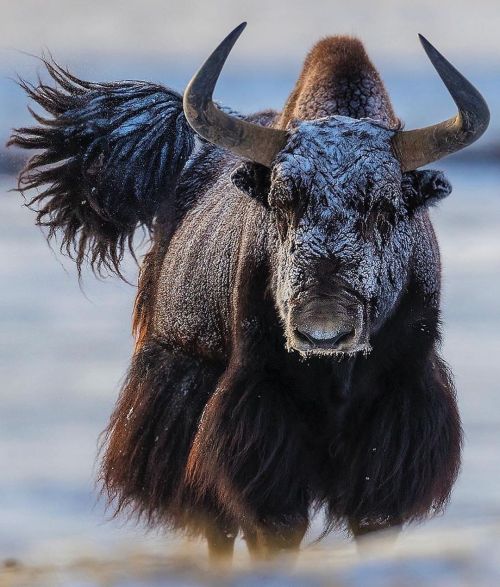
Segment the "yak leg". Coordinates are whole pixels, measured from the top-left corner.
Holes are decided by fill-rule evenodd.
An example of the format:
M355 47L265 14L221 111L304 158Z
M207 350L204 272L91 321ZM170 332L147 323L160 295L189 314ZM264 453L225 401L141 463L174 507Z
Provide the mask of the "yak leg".
M189 455L186 474L190 484L197 492L217 496L218 507L234 516L243 530L255 529L256 534L248 532L248 544L254 557L269 558L279 551L297 550L307 527L309 460L301 435L301 420L296 407L291 400L289 388L265 373L244 370L228 375L219 382L217 392L213 394L207 403ZM228 549L225 538L214 534L211 549Z
M271 560L280 555L284 554L290 556L296 557L299 552L301 542L307 530L308 524L307 519L299 523L292 526L285 526L278 524L274 527L263 527L247 529L244 532L244 537L252 560Z
M207 540L209 557L210 561L218 564L231 563L233 555L235 539L238 532L238 527L233 523L229 523L225 520L213 519L205 524L205 536Z
M387 530L391 530L390 537L395 541L399 534L401 529L401 520L394 520L377 523L362 523L352 518L349 521L349 528L355 539L359 548L365 538L377 532Z

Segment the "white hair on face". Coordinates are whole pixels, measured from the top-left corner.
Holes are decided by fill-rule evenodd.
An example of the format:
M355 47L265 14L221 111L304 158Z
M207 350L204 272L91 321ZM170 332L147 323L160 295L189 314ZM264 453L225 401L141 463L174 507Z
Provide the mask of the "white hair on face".
M331 262L332 268L336 263L338 276L365 301L379 300L375 310L381 317L393 304L405 280L414 237L409 220L405 215L402 197L400 166L392 151L391 142L394 131L379 122L368 119L357 120L340 115L322 119L297 122L286 147L280 155L273 172L273 182L282 183L301 193L301 212L280 251L279 305L282 319L286 321L290 305L304 297L324 275L318 275L321 262ZM396 226L389 237L374 229L367 237L360 228L371 210L385 205L400 216Z

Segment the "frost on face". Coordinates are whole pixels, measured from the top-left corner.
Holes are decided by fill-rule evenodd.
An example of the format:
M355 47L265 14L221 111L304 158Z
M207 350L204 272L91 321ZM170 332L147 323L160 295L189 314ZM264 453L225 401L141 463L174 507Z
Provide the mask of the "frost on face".
M298 122L285 149L278 158L273 173L270 202L278 217L286 218L286 229L279 250L278 304L282 318L286 320L290 307L313 295L331 295L340 282L355 294L371 311L375 319L382 318L393 304L404 283L412 244L411 229L402 198L400 165L390 149L393 131L370 119L355 120L347 117L335 116L308 122Z

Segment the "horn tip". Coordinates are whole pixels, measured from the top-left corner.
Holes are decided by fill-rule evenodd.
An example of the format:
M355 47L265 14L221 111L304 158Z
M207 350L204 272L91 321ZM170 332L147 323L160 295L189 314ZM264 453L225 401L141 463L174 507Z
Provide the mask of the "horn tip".
M221 43L218 48L225 47L228 53L236 42L247 25L247 21L243 21L243 22L233 29Z
M437 51L434 46L430 43L426 37L420 33L418 33L418 37L420 41L420 42L427 54L429 54L429 51L436 52L438 52Z
M233 30L231 34L241 34L241 32L245 29L247 25L247 21L243 21Z

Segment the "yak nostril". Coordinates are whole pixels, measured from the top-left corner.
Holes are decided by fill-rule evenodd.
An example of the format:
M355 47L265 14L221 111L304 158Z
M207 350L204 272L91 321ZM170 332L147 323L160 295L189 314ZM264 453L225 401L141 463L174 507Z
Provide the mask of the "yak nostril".
M354 332L351 328L350 330L338 333L334 339L330 339L330 341L329 341L333 346L337 346L342 342L351 337L354 333Z
M354 333L353 329L338 332L331 336L317 336L315 332L310 332L305 329L296 328L295 332L298 339L308 343L314 347L333 348L339 347L340 343L351 337Z
M305 332L301 331L300 329L296 328L295 331L295 336L300 340L303 342L307 342L311 344L314 344L314 340L310 335Z

